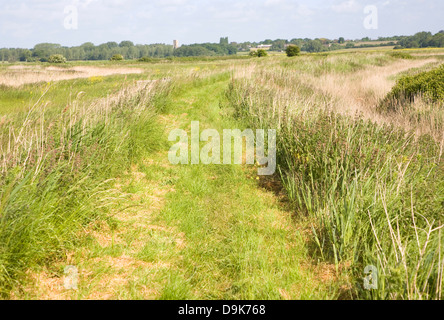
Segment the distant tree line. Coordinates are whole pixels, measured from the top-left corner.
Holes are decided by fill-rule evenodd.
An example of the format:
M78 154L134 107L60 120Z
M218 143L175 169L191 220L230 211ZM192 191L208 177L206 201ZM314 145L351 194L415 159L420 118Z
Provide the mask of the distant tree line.
M184 45L174 51L174 56L179 57L204 56L218 56L233 55L237 54L238 50L235 45L228 44L228 38L221 38L220 44L214 43L208 43L198 44Z
M403 38L398 42L399 48L416 48L439 47L444 47L444 29L434 35L430 32L420 32L412 36Z
M377 47L382 46L395 46L397 40L395 39L386 40L378 39L378 41L390 41L390 42L381 44L380 42L376 42L367 37L362 39L352 40L346 41L342 36L337 40L332 40L324 38L311 39L307 38L297 38L290 40L281 39L273 40L269 39L261 42L247 42L238 44L238 51L248 51L253 48L263 45L271 45L269 50L272 51L284 52L289 45L295 45L301 48L302 51L309 52L318 52L331 51L349 48ZM360 44L356 44L359 42L373 42L375 43Z
M380 37L376 42L367 37L355 40L347 40L341 37L337 40L322 38L313 39L305 38L266 40L259 42L246 42L240 43L234 42L230 43L228 37L221 37L219 43L209 43L184 45L177 49L170 45L163 44L137 45L130 41L114 42L109 42L95 46L91 41L75 47L64 47L59 44L47 43L38 44L31 49L9 48L0 49L0 61L14 62L19 61L38 61L47 62L52 55L61 55L70 61L83 60L108 60L120 54L124 59L144 59L148 61L151 58L184 57L209 56L221 56L234 55L241 51L247 52L261 45L268 45L270 51L284 52L289 45L296 45L304 52L320 52L351 48L358 48L384 46L397 46L394 48L411 48L444 47L444 30L434 35L429 32L421 32L411 36ZM380 44L381 40L387 43Z
M144 45L135 45L130 41L123 41L119 44L116 42L109 42L97 46L90 42L85 43L80 46L70 47L63 47L59 44L47 43L36 44L33 49L8 49L6 48L0 49L0 60L13 62L20 61L26 61L31 62L38 61L47 62L50 56L58 54L63 55L66 59L71 61L82 60L107 60L116 55L121 55L126 59L138 59L144 57L150 57L159 58L173 56L173 45L158 44Z

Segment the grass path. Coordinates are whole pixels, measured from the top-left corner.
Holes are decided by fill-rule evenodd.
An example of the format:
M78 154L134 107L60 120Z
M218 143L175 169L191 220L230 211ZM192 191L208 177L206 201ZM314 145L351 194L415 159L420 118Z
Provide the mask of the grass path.
M205 166L171 166L168 161L168 146L134 166L127 175L119 179L116 187L127 195L121 202L121 208L109 222L92 226L79 237L84 244L50 269L46 268L30 275L31 283L21 294L16 293L18 298L43 299L312 299L332 297L334 293L329 288L331 280L322 279L309 262L304 233L274 193L261 187L264 183L255 175L256 169L233 165ZM191 121L199 120L202 128L236 128L236 123L221 113L220 102L228 82L228 77L218 78L184 90L172 97L166 113L158 117L165 128L165 137L172 128L190 129ZM79 289L67 291L63 287L65 265L75 265L79 270Z

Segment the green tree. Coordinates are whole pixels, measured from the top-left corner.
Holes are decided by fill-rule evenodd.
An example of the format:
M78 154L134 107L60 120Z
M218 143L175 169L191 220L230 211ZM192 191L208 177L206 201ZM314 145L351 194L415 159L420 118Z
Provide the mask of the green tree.
M294 45L289 45L286 49L286 53L288 57L292 57L300 55L300 48L298 46Z
M285 50L285 45L286 45L288 41L280 39L276 39L278 40L273 41L272 48L271 46L270 51L281 51Z
M105 45L110 49L114 48L119 46L117 42L107 42Z
M318 40L310 40L306 42L302 49L305 51L310 52L318 52L322 51L322 43Z
M133 47L134 45L134 43L130 41L126 40L127 41L122 41L119 45L119 47Z
M92 42L87 42L83 44L80 47L86 52L88 52L94 50L95 46Z
M338 41L339 44L344 44L345 42L345 41L344 37L340 37Z
M26 49L25 49L20 53L19 60L25 62L29 61L32 56L32 52L30 50Z

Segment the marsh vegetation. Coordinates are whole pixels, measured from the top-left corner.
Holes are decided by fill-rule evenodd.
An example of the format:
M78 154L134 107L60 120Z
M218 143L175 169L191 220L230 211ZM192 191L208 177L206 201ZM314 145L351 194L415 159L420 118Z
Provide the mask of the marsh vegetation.
M443 227L444 219L444 103L442 99L442 50L405 50L400 55L378 50L299 55L289 58L284 54L258 58L226 59L180 59L164 61L72 63L55 67L32 64L0 65L0 293L3 298L124 299L419 299L441 299L444 269ZM204 128L277 129L277 174L270 178L259 177L251 166L173 166L168 163L168 132L177 128L189 130L190 121L199 121ZM63 289L64 266L77 265L80 271L80 289L74 292ZM378 290L363 289L364 268L369 265L378 267Z

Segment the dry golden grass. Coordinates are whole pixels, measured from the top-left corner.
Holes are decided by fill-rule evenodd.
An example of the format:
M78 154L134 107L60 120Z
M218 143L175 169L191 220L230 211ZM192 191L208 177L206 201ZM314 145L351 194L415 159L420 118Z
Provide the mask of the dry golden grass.
M322 93L336 98L335 107L336 111L351 114L358 112L370 118L375 119L379 118L374 111L375 107L386 95L395 84L394 76L409 69L422 67L427 64L436 61L431 58L426 60L401 60L386 66L373 66L346 76L339 73L328 73L315 78L309 76L303 77L303 81L305 81Z
M419 135L424 134L430 134L438 141L443 141L444 137L442 125L444 119L442 111L431 104L418 99L414 103L409 110L403 110L387 115L378 111L378 107L381 101L390 91L395 84L397 75L412 69L419 69L439 63L436 56L428 55L426 59L397 60L381 66L375 65L367 65L357 71L343 72L334 70L334 65L359 63L361 53L356 56L331 55L324 60L315 60L310 56L303 56L298 58L299 64L294 71L290 69L277 67L276 62L271 60L248 65L235 71L235 78L245 81L258 83L258 87L250 87L251 90L256 90L264 92L256 96L266 96L265 89L273 93L274 98L264 105L268 112L275 114L284 110L290 114L302 115L308 112L315 112L320 109L329 109L350 116L358 114L363 117L379 124L392 124L415 132ZM385 54L379 52L367 54L371 58L385 58ZM333 70L323 70L315 67L333 65ZM259 105L264 103L260 98L255 104ZM285 78L281 76L281 72L285 74ZM307 88L312 91L307 94Z
M442 122L442 113L429 103L426 103L420 99L416 100L413 106L417 114L429 114L429 117L412 117L412 111L398 110L398 112L387 115L382 114L377 111L378 106L380 102L392 88L395 84L395 76L410 69L423 67L429 64L437 61L433 59L428 59L424 60L401 60L383 67L373 66L346 76L335 73L329 73L316 78L312 77L302 78L318 91L333 98L332 105L335 111L349 115L360 114L365 118L381 124L393 124L402 127L407 130L413 130L419 135L426 134L430 134L438 141L444 138L442 130L437 124Z
M14 87L19 87L25 84L44 82L48 82L81 78L86 78L100 76L108 76L118 74L138 74L143 73L143 69L131 68L124 68L120 67L112 68L107 68L83 66L78 66L70 68L50 67L45 67L37 65L35 66L28 66L16 65L8 68L3 71L0 78L0 85L4 85Z

